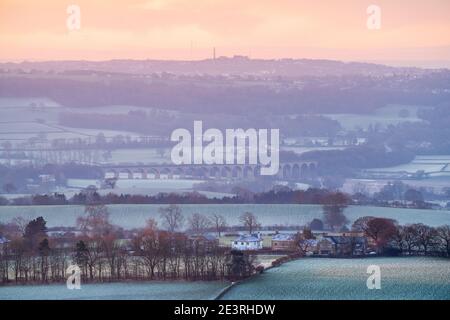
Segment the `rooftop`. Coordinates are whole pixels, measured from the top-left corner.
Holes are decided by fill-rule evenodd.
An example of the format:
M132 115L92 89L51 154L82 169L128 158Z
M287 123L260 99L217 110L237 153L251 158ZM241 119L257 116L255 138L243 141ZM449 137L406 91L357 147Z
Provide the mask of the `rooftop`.
M258 234L245 234L247 235L242 235L238 237L235 241L248 242L257 242L262 241Z
M327 236L323 237L326 239L330 239L330 240L337 244L342 244L353 243L351 242L358 244L363 243L367 240L363 237L357 237L339 236Z
M11 241L5 238L0 236L0 244L2 244L10 242Z
M294 241L296 237L295 234L286 234L281 233L274 235L272 238L272 240L277 241Z

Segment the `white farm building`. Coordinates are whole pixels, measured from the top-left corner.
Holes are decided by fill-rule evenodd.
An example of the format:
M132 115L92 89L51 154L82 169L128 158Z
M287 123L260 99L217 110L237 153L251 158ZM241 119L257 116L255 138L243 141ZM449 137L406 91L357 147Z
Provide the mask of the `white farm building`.
M231 245L232 249L244 251L247 250L259 250L263 248L263 240L260 233L256 234L252 234L242 235L237 238L238 239L232 240L232 241Z

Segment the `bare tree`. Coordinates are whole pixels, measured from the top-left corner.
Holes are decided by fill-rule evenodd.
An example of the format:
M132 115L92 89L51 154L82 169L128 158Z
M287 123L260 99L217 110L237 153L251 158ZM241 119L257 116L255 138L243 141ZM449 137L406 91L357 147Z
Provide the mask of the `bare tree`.
M433 245L433 241L436 234L436 233L435 229L426 225L419 223L420 224L415 224L411 226L414 228L415 233L416 241L419 247L421 246L423 249L425 255L426 255L430 246Z
M243 224L244 228L246 228L251 235L253 231L260 226L260 225L256 217L253 213L249 212L245 212L240 216L239 221Z
M25 219L23 217L19 216L12 219L12 223L16 226L18 230L21 234L21 235L25 234L25 229L29 222Z
M133 239L135 250L143 259L144 266L146 267L146 271L151 280L155 275L155 269L159 262L160 258L160 243L159 239L160 233L156 228L156 224L153 219L149 219L145 228L137 234L137 236Z
M311 248L313 247L315 238L312 233L310 229L305 228L302 233L298 232L295 237L295 242L298 247L299 248L302 255L306 255L307 251Z
M403 253L405 246L405 235L404 226L399 225L398 227L397 225L396 231L393 235L392 237L392 241L401 253L402 251Z
M104 255L109 266L110 274L110 278L114 279L120 276L120 271L118 267L119 254L121 250L121 245L116 233L110 233L102 238L101 244Z
M163 224L167 229L170 233L174 233L176 230L181 229L184 223L184 216L182 215L181 208L174 204L172 204L167 207L159 209L159 212L163 221Z
M364 232L366 236L372 239L376 245L378 250L382 250L389 241L394 239L398 232L395 220L385 218L371 217L361 217L355 221L352 227L355 230Z
M188 218L189 224L190 229L196 234L203 234L210 226L211 228L211 220L207 217L203 215L196 213L190 217Z
M227 225L227 223L225 219L222 215L214 214L213 214L211 218L213 226L218 234L219 238L221 236L221 232L222 232L226 229Z
M335 205L324 205L323 208L324 222L333 230L337 230L342 227L346 225L348 223L348 219L346 217L343 212L343 208L341 206Z
M156 231L157 229L157 221L155 219L151 218L150 218L146 220L146 225L145 229L147 230Z
M436 229L436 237L441 240L441 242L443 246L447 256L450 256L450 226L448 225L443 225L445 226L441 226Z
M101 259L102 255L103 249L99 242L97 241L89 241L88 239L88 243L86 249L87 264L89 268L90 279L93 280L94 278L94 271L96 266Z
M109 213L106 206L102 205L86 205L85 210L86 216L81 216L77 218L77 227L86 235L93 238L105 236L106 235L113 231L114 227L109 220Z
M117 227L110 223L108 209L103 205L87 205L85 208L86 216L77 217L77 226L83 233L79 243L77 243L78 254L82 256L89 269L89 276L92 281L95 277L94 272L96 268L98 272L98 278L102 278L102 272L103 258L106 253L109 264L113 269L110 270L112 276L114 276L114 265L116 254L116 245L115 240L117 236Z
M403 241L405 245L409 255L411 255L413 251L413 249L417 246L416 233L414 226L410 225L406 225L401 228L400 231L402 235Z
M323 209L324 221L332 230L336 230L340 228L345 226L348 222L348 220L344 214L344 210L350 202L350 200L347 195L339 192L335 192L326 196L323 200Z

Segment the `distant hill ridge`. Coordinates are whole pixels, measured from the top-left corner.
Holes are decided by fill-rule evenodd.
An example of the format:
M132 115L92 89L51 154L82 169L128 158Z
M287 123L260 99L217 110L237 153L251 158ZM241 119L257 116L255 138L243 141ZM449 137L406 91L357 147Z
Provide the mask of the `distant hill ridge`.
M379 76L389 74L419 74L439 72L445 69L425 69L410 67L395 67L372 63L356 62L345 62L334 60L294 59L251 59L245 56L235 56L230 58L226 57L220 57L216 59L197 60L193 61L171 60L124 60L90 61L81 60L65 61L54 61L7 63L0 63L0 69L11 69L32 70L61 72L78 70L135 74L167 72L177 74L203 74L218 75L223 74L238 75L281 76L285 77L341 75L368 75Z

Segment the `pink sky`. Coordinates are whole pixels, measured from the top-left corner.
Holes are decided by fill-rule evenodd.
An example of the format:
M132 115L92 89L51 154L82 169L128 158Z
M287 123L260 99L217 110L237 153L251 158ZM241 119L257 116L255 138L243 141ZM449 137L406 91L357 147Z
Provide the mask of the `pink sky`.
M106 0L42 0L38 1L20 0L0 0L0 61L81 59L100 60L119 58L142 59L201 59L211 57L213 47L217 48L217 55L248 55L254 58L325 58L329 59L397 62L407 64L450 65L450 0L331 0L325 1L283 0ZM69 31L66 26L67 8L71 3L81 7L81 30ZM374 3L381 8L381 30L369 30L366 25L367 17L366 8Z

